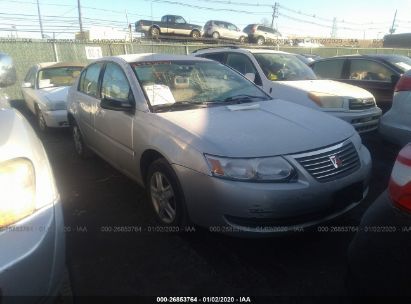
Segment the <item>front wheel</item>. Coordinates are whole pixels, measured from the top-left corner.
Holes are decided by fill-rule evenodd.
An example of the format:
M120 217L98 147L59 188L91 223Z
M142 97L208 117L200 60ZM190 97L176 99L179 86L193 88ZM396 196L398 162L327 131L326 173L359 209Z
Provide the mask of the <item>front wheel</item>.
M180 226L187 223L187 218L185 209L185 205L183 193L179 184L178 179L173 169L163 157L153 162L149 167L146 184L148 196L157 219L162 225L173 226Z
M195 30L191 32L191 37L195 39L199 39L201 36L200 32L196 30Z

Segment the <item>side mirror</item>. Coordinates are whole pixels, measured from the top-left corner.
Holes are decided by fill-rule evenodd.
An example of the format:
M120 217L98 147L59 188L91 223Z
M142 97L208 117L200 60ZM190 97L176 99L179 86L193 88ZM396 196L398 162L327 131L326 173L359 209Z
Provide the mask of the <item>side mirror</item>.
M100 104L101 108L109 110L118 111L124 111L128 112L133 110L134 108L134 106L127 101L122 101L109 98L106 97L102 99Z
M245 77L246 78L252 82L256 81L255 80L255 76L257 76L253 73L247 73L244 75Z
M27 82L23 82L22 84L22 88L32 88L33 87L31 83Z
M0 88L5 87L7 87L15 84L17 78L16 73L15 67L13 63L12 58L6 54L0 53Z

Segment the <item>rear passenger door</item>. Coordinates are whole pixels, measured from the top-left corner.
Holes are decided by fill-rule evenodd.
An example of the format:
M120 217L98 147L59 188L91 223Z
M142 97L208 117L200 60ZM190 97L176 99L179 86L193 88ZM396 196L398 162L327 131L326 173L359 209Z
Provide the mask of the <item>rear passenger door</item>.
M78 113L77 122L88 145L96 149L96 140L94 132L94 115L97 109L97 105L100 101L99 87L101 71L102 71L103 63L96 63L89 66L81 73L77 93L75 97L75 101L78 105Z

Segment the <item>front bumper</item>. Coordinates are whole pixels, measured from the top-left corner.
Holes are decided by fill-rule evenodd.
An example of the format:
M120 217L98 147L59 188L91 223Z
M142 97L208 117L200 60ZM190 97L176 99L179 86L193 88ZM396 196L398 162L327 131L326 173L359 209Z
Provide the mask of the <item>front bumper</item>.
M42 112L44 118L48 127L58 128L61 127L68 127L69 125L68 121L67 110L58 110L56 111L46 111Z
M382 110L377 107L371 109L360 111L335 112L327 112L353 125L358 133L363 133L373 131L378 129L379 122L382 114Z
M212 231L244 236L265 236L274 235L280 232L291 232L314 226L343 214L357 205L366 194L371 168L371 155L363 145L359 155L361 164L358 170L349 175L334 181L323 183L317 181L294 159L290 156L285 158L299 171L298 181L289 183L254 183L226 180L206 175L178 165L173 166L182 185L189 217L194 223L208 228ZM340 202L336 196L340 191L345 194L358 185L361 187L361 195L359 199Z
M4 298L0 300L3 304L7 303L8 299L12 300L11 296L30 296L25 298L21 298L21 301L34 302L33 297L39 299L46 296L53 296L57 294L63 277L65 261L65 246L64 227L62 209L59 199L54 204L39 210L27 218L13 225L0 230L0 245L1 249L0 260L0 293Z

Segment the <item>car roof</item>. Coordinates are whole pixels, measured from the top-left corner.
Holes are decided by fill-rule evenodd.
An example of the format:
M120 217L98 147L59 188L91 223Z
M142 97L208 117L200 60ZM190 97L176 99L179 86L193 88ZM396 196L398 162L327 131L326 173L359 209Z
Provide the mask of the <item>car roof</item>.
M345 58L369 58L382 60L386 60L390 58L401 57L403 57L403 55L391 54L352 54L350 55L343 55L335 56L327 58L323 58L326 59Z
M86 65L76 62L42 62L44 63L39 63L38 62L37 67L41 69L45 68L49 68L66 67L83 67Z
M186 60L205 61L209 61L209 60L188 55L178 55L168 54L148 53L144 53L140 54L133 54L114 56L108 57L104 57L95 61L105 61L110 60L115 61L122 60L129 63L140 62L144 62L167 61L179 61Z
M193 52L195 54L214 53L228 50L231 52L235 52L242 53L246 52L254 54L260 53L264 53L285 54L292 54L286 52L280 51L264 48L241 48L233 46L227 46L225 47L213 47L200 49Z

